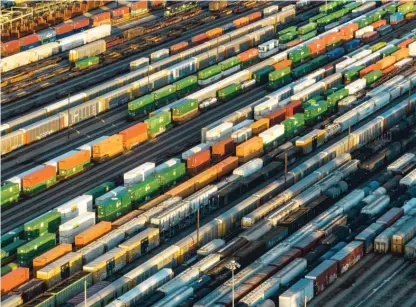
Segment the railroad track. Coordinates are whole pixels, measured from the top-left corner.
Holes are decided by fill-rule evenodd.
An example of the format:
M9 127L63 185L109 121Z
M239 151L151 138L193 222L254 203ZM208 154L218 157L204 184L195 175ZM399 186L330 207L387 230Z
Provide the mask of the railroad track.
M197 121L190 121L181 126L172 129L161 135L157 139L141 145L129 152L106 162L95 166L90 170L66 181L60 183L37 195L19 202L2 212L1 223L3 232L8 231L48 211L82 193L108 180L114 180L130 169L145 162L150 161L157 163L174 156L180 153L186 149L200 142L200 132L201 128L223 117L264 96L265 90L258 89L254 95L248 92L226 103L203 114L199 117ZM374 113L359 124L360 127L372 120L380 114L406 98L402 97L393 102ZM343 137L347 136L348 132L347 130L326 143L322 148L323 149L338 141Z
M134 59L147 56L151 53L160 49L168 47L172 44L187 40L196 35L204 32L213 26L208 24L186 32L180 38L176 38L170 41L149 49L142 53L131 55L121 60L106 66L98 70L89 71L78 78L74 78L62 84L55 85L41 90L36 94L23 98L17 103L13 103L2 106L1 120L11 119L34 107L41 106L59 99L65 98L68 94L72 95L77 92L106 81L118 76L120 74L129 72L129 63ZM237 17L233 15L228 15L216 20L215 26L219 27L231 21ZM261 11L267 6L262 7L251 12Z
M3 165L2 180L6 179L27 170L89 141L104 135L113 134L130 126L135 122L143 121L143 119L132 122L128 122L127 116L121 116L121 114L126 113L125 106L121 105L103 114L91 119L89 119L75 126L68 132L66 129L57 133L52 136L16 150L3 157L1 161ZM415 26L416 22L409 23L382 37L378 38L372 43L376 43L380 41L392 39L407 31ZM73 144L67 144L58 140L68 138L69 135ZM49 151L55 148L60 148L58 150ZM389 74L389 79L393 76ZM106 125L103 128L102 124ZM334 63L334 61L328 64ZM35 156L41 156L38 158Z
M103 55L104 61L98 65L86 70L76 70L72 71L72 66L68 59L68 51L55 56L45 62L41 62L33 63L33 66L23 67L21 71L13 72L14 74L8 77L12 79L15 75L28 74L33 75L20 81L2 87L3 97L2 104L8 104L14 102L20 97L28 96L35 92L41 88L43 89L54 84L61 83L67 79L83 75L88 71L97 70L108 64L114 63L127 56L131 53L136 52L135 48L128 48L142 45L138 51L142 51L148 46L143 44L147 38L155 35L159 35L174 28L187 26L189 24L195 23L196 28L202 20L207 17L212 16L211 12L203 12L200 10L197 15L183 20L179 20L157 30L145 33L145 36L140 36L129 40L108 49ZM117 58L111 58L110 55L115 52L120 54ZM167 42L175 37L167 37L161 42ZM150 27L152 23L140 25L142 27ZM43 81L47 81L47 86L43 86ZM157 46L159 43L150 45L153 47ZM48 65L51 61L53 65ZM44 69L46 66L48 69Z

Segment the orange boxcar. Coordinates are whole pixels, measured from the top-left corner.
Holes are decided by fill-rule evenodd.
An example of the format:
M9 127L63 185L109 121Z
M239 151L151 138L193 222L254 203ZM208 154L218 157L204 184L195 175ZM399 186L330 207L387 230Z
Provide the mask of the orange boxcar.
M251 23L260 19L261 19L262 15L262 13L260 12L256 12L254 13L253 13L247 16L249 18L249 22Z
M47 165L40 169L22 177L22 184L23 188L30 188L35 186L43 182L56 176L56 168L53 166Z
M281 61L272 65L274 68L276 70L287 67L290 67L292 65L292 61L290 60L285 60Z
M87 163L91 158L91 152L86 150L82 150L70 156L58 161L58 171L71 169L81 164Z
M342 34L337 32L333 32L335 33L330 33L324 36L323 39L325 42L325 44L326 46L334 44L342 40Z
M20 45L19 40L14 40L5 43L1 43L1 52L2 56L8 56L19 52L20 50Z
M205 149L195 153L187 158L187 166L188 168L192 168L200 166L200 165L210 161L211 156L210 151L209 149Z
M196 191L217 180L217 168L214 166L204 171L191 179L190 180L195 183L195 191Z
M239 159L239 163L244 163L252 159L252 158L259 157L263 154L263 141L261 137L256 136L241 144L236 147L236 155Z
M15 288L21 285L29 280L29 268L20 267L15 270L1 277L1 294L2 296L6 294Z
M393 65L394 66L387 67L386 69L382 70L383 75L387 74L392 72L393 70L398 69L398 67Z
M251 49L250 49L237 55L238 59L239 57L240 62L245 62L257 57L259 53L258 49L257 48L253 48Z
M183 41L185 42L182 42L175 44L170 47L170 51L171 55L179 52L185 50L188 46L189 45L187 41Z
M119 133L119 134L122 138L123 146L124 150L129 150L135 146L139 144L148 140L148 137L147 124L143 123L139 123L126 129L120 132Z
M382 19L382 20L377 21L371 24L371 27L372 25L374 29L376 29L387 24L387 21Z
M265 118L269 119L269 125L272 126L279 124L286 118L286 109L283 107L277 109L265 116Z
M147 8L147 1L137 1L139 2L135 2L131 3L131 6L132 10L144 9Z
M409 48L403 48L397 51L392 54L390 54L396 58L396 62L397 62L405 58L409 57Z
M268 118L263 118L259 120L258 120L249 126L252 130L252 134L255 136L256 136L266 130L270 127L270 122Z
M365 68L360 71L360 78L361 78L371 72L375 70L376 70L380 69L378 65L374 64L371 65Z
M307 47L309 48L311 56L312 55L322 54L324 53L326 49L325 40L323 39L318 39L308 44Z
M107 232L111 231L112 227L111 222L103 221L87 229L80 233L75 236L75 246L80 247L82 247L86 245L107 233Z
M187 181L181 184L180 184L167 192L166 194L173 197L176 196L184 198L194 193L195 191L195 182L192 180L194 179L191 179Z
M344 27L342 27L339 31L339 32L344 40L349 40L353 38L354 38L354 33L359 29L359 25L356 23L352 23Z
M416 40L412 38L408 38L410 39L407 39L399 44L397 46L402 49L403 48L407 48L409 44L410 44Z
M222 35L223 31L223 28L213 28L215 29L208 30L206 33L207 37L211 39L212 38L218 37L218 36Z
M374 71L375 70L382 70L392 65L396 62L396 57L394 56L387 56L382 59L376 62ZM371 66L373 66L372 64Z
M247 16L245 17L244 17L237 19L233 21L234 26L237 28L248 25L250 21L248 16Z
M230 173L236 168L238 167L238 157L233 156L227 158L221 162L215 165L215 166L217 169L217 174L218 178L220 178Z
M197 35L193 37L192 38L191 40L192 44L198 44L203 42L207 40L208 39L208 35L206 33L202 33L202 34Z
M57 259L72 251L72 244L61 244L57 246L37 257L33 259L33 264L34 276L36 276L36 271L37 271L42 268L51 263Z
M93 159L99 162L113 157L123 152L123 137L120 135L113 135L104 140L101 141L93 145Z

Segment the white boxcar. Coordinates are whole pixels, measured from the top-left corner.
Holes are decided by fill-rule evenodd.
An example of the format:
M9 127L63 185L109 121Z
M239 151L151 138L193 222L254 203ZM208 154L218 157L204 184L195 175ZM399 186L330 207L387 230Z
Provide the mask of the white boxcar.
M313 299L314 295L314 290L313 281L308 279L301 279L279 296L279 307L302 307L306 306L309 301Z
M88 211L92 211L93 197L90 195L83 195L75 198L67 202L56 208L55 207L55 211L57 211L61 213L61 224L63 224L69 220L75 218L75 217L85 213Z
M256 158L242 165L234 170L233 173L234 175L238 175L243 177L247 177L256 172L260 170L263 166L263 160L259 158Z

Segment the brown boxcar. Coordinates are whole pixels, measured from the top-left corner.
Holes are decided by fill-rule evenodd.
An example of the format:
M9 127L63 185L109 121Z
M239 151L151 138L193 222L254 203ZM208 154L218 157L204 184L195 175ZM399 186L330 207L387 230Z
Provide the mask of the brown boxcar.
M258 137L254 137L236 147L236 155L239 159L239 163L244 163L254 158L259 157L263 154L263 142L262 138Z
M148 140L148 137L147 124L143 123L139 123L126 129L120 132L119 133L120 137L121 135L123 139L123 144L124 150L129 150L133 147L139 144Z
M193 36L191 40L192 44L199 44L205 42L207 39L208 41L208 35L205 33L201 33L203 34L199 34L195 36Z
M113 135L93 145L93 159L97 162L101 162L111 158L120 154L123 152L123 137L120 135Z
M188 172L192 175L196 175L197 174L208 167L209 167L210 163L211 154L209 149L205 149L198 152L194 154L187 158L187 168Z
M2 296L6 294L15 288L23 284L29 280L29 268L20 267L15 270L1 277L0 281L1 285L1 294Z
M231 155L235 155L235 144L232 138L227 138L225 139L220 141L212 145L212 159L215 163L216 162L220 161Z
M74 24L72 23L65 23L58 25L54 27L54 31L56 32L56 35L60 35L73 31Z
M286 114L286 118L288 118L292 116L297 113L302 112L302 103L299 101L294 101L285 106Z
M93 25L94 27L97 26L104 24L110 24L111 22L111 16L110 12L104 12L97 14L92 17L93 21Z
M188 48L188 44L189 45L187 41L183 41L185 42L182 42L175 44L170 47L170 54L172 55L184 50Z
M84 246L97 239L110 231L111 231L112 227L111 222L102 221L97 224L87 229L80 233L75 236L75 246L79 248Z
M73 22L73 29L76 30L81 28L85 28L89 26L90 24L90 19L88 18L83 18L79 20Z
M272 126L279 124L286 118L286 109L283 107L275 110L271 113L264 117L269 119L269 125Z
M314 292L315 296L317 295L327 288L332 282L334 282L337 277L337 262L332 260L325 260L314 269L305 276L306 280L307 279L313 280L314 286Z
M19 40L15 40L4 43L1 43L1 53L3 57L6 56L8 56L19 52L20 50L20 45Z

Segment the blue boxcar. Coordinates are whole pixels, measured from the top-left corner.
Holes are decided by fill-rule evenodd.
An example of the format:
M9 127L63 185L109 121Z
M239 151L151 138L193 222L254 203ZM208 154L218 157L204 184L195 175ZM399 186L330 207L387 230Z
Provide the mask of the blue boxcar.
M349 52L354 50L359 47L360 43L361 43L360 40L356 39L354 39L350 41L344 44L344 45L346 52Z
M40 42L40 41L24 46L21 46L20 49L21 51L25 51L29 50L33 48L41 45Z
M326 54L331 61L337 59L341 57L345 54L345 52L344 48L340 47L338 47L330 51Z

